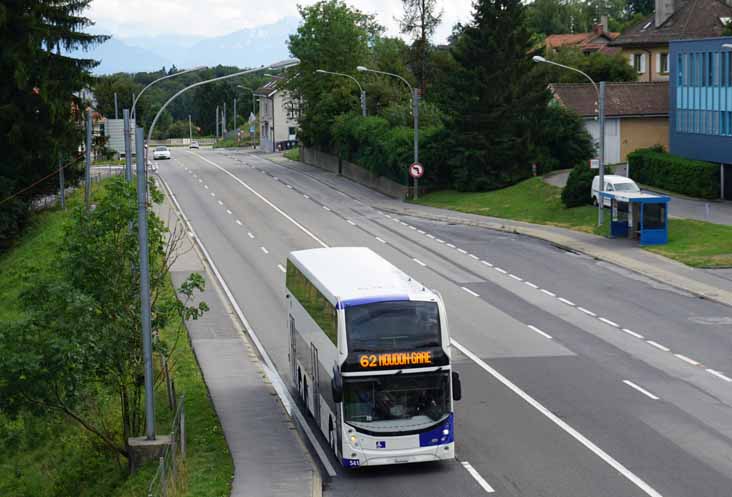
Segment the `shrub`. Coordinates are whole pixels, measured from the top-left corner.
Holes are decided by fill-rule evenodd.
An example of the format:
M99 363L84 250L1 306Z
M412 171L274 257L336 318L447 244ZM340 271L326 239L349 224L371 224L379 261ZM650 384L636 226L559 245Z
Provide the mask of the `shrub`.
M596 154L592 139L584 127L582 120L574 111L558 106L549 106L536 123L532 138L534 143L533 155L539 166L539 174L545 174L556 169L573 167L585 163Z
M666 190L691 196L709 199L716 199L720 197L720 174L719 165L711 163L686 159L660 151L658 147L649 149L640 149L628 155L628 160L631 178L644 185L653 186Z
M590 204L592 203L591 194L591 190L593 178L598 174L598 171L590 168L587 164L578 164L571 171L566 185L562 191L561 198L563 204L567 207L575 207ZM613 169L606 165L604 174L608 175L613 174Z

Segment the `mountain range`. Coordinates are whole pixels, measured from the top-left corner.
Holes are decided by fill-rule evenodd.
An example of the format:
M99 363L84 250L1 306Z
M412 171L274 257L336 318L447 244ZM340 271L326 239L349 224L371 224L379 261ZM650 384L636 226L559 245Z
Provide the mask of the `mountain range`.
M173 65L179 68L186 68L204 65L209 66L224 65L242 67L255 67L287 58L289 53L286 43L289 35L297 29L299 20L293 17L287 17L273 24L239 30L222 36L206 38L181 35L164 35L145 37L123 38L112 38L105 43L88 52L73 54L77 56L99 60L101 64L93 71L97 74L110 74L118 72L132 72L157 70L164 66L168 68Z

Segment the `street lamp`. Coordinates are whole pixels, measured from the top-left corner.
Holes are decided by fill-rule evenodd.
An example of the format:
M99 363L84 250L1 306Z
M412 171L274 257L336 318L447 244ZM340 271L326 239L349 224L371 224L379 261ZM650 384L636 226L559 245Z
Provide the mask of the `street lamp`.
M356 78L350 75L342 73L334 72L319 69L314 72L321 74L325 74L344 77L348 78L355 82L358 87L360 91L360 99L363 118L367 116L366 97L366 93L362 86Z
M599 178L600 192L604 191L605 133L605 82L601 81L598 86L592 78L587 74L579 69L552 61L538 55L533 57L533 61L537 63L544 63L556 66L579 73L589 80L595 89L598 99L598 111L600 143L599 146L600 150L599 159ZM603 225L604 207L604 197L601 197L598 202L598 226Z
M136 95L133 102L131 112L131 118L135 118L136 114L136 104L140 98L143 93L149 88L160 81L168 79L200 70L208 68L205 66L198 66L193 68L186 70L181 71L171 74L164 76L153 81L144 87L141 92Z
M406 79L399 75L387 72L372 69L362 66L357 66L357 70L360 72L370 72L398 78L408 87L412 96L413 104L414 130L414 162L415 164L419 162L419 94L417 89L412 87L412 86ZM418 178L414 177L414 198L418 199Z

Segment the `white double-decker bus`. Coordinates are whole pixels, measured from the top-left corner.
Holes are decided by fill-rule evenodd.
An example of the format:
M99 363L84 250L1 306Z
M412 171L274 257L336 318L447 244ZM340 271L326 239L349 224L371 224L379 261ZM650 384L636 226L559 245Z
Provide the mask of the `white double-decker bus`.
M460 382L457 373L451 371L449 332L443 302L437 293L428 289L367 248L342 247L291 252L288 258L286 276L289 322L291 377L301 399L327 439L336 456L345 467L352 467L454 459L454 427L453 400L460 400Z

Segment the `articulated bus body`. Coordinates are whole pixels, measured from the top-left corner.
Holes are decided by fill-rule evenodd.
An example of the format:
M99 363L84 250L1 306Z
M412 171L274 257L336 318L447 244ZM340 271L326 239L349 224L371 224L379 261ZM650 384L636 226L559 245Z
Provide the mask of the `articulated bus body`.
M287 263L287 292L290 346L289 354L292 382L307 410L317 422L337 458L347 467L454 459L454 428L453 401L460 398L460 379L451 369L448 326L443 303L438 294L427 289L367 248L344 248L300 250L289 255Z

